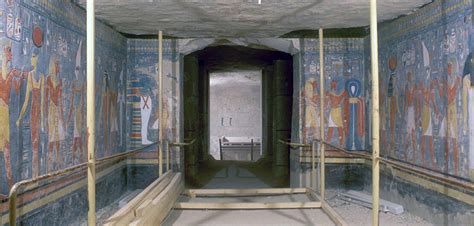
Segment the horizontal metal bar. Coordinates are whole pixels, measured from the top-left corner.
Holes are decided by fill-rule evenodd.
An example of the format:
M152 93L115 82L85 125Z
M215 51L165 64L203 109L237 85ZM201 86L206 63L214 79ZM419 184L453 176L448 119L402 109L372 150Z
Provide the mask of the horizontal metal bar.
M429 169L420 168L419 166L414 167L414 165L400 162L383 157L376 158L382 162L382 163L400 168L400 169L409 170L416 173L421 174L427 177L436 179L446 184L459 186L463 188L469 189L470 191L474 191L474 183L460 179L452 177L453 176L446 175L433 171ZM360 157L365 159L372 160L372 156L367 153L363 153L350 151L332 144L326 142L322 142L326 145L336 149L349 155ZM321 143L321 140L315 138L314 140Z
M20 181L14 184L10 190L8 198L9 204L9 225L15 225L16 217L16 202L18 191L21 187L26 185L35 183L39 181L59 176L61 176L79 169L84 169L88 166L88 162L86 162L61 170L57 171L37 177ZM109 161L115 160L115 159L131 155L137 152L157 144L156 142L149 145L144 146L134 150L122 153L117 154L99 159L96 160L96 163L103 163Z
M222 203L212 203L200 202L202 203L194 202L179 202L174 205L174 209L207 209L205 210L215 209L222 210L229 209L233 210L240 209L244 210L249 209L304 209L317 208L321 208L321 202L280 202L270 203L248 202Z
M311 147L311 145L310 144L296 143L287 142L280 139L278 141L281 143L288 145L293 148L307 147Z
M187 143L185 142L179 142L171 143L168 145L173 146L188 146L193 144L196 140L197 139L193 139L192 141Z
M267 195L271 195L294 194L299 194L308 192L306 188L262 188L258 189L189 189L184 191L183 193L190 196L246 196Z

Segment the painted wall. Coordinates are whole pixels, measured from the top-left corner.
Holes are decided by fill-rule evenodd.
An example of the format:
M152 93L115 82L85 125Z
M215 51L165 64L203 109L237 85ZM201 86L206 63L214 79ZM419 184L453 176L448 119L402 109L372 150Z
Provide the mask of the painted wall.
M367 109L367 101L365 100L366 86L364 59L364 40L361 38L328 38L324 40L324 70L325 82L324 87L325 109L324 114L325 126L325 139L331 143L349 150L366 150L366 146L367 121L365 117ZM301 116L303 142L308 142L315 138L319 139L320 135L320 117L319 54L319 39L304 39L302 50L304 78L304 83L301 88L302 105Z
M2 69L0 83L0 176L0 193L7 194L11 185L15 182L78 164L86 160L85 83L85 49L85 11L67 1L19 0L19 1L0 1L0 36ZM126 145L124 132L125 120L125 92L127 72L124 66L126 62L126 39L117 32L101 23L97 23L96 33L97 37L96 54L96 112L98 141L96 145L98 158L125 150Z
M158 109L158 83L157 79L158 61L158 43L157 39L129 39L127 43L128 53L128 63L127 67L128 81L127 102L129 127L127 132L129 150L153 143L158 141L159 130ZM179 55L176 50L178 41L166 39L163 43L163 79L164 111L163 115L164 121L164 135L165 139L171 142L175 142L179 140L180 128L179 100L181 96L180 80ZM176 165L180 161L179 155L173 157L172 165ZM174 148L172 154L178 153L178 148Z
M468 163L474 159L469 159L469 133L470 128L468 107L472 105L473 99L468 94L470 83L470 60L468 56L472 50L472 2L467 0L451 0L447 1L437 1L424 7L413 14L381 25L379 30L380 90L381 139L382 155L408 162L423 167L468 179L470 171L474 170Z

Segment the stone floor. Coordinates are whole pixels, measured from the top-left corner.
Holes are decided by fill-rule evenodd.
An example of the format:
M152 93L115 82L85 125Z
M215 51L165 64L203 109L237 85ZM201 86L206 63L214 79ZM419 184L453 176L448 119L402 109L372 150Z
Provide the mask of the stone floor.
M163 224L164 225L175 225L179 226L190 225L293 225L297 226L302 225L334 225L330 218L320 209L280 209L278 210L172 210ZM203 188L267 188L271 187L247 170L235 164L232 164L217 173ZM337 198L337 194L343 190L327 190L328 201L343 217L351 225L371 225L371 210L365 207L354 204L348 203ZM300 201L310 201L306 195L302 194L295 195L262 196L244 197L199 197L192 199L186 196L181 196L179 202L277 202ZM386 213L380 213L380 225L432 225L424 220L408 213L397 215Z

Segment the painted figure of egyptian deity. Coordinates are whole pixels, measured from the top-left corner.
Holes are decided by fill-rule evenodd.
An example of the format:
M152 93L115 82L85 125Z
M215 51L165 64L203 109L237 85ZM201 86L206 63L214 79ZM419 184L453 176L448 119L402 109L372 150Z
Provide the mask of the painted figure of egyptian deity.
M30 120L30 127L32 150L32 178L40 176L40 160L39 156L40 140L40 129L44 131L44 114L43 116L44 108L44 75L39 73L37 70L37 64L38 58L37 53L33 52L31 59L32 69L28 74L27 83L27 88L24 102L21 109L19 117L16 124L19 128L21 121L26 113L30 98L31 99Z
M381 82L379 88L379 103L380 127L380 140L382 147L386 147L386 136L387 134L386 129L387 131L386 124L387 120L386 113L386 87L385 83Z
M410 70L407 74L407 81L405 89L405 97L404 108L406 123L406 141L404 155L404 160L408 162L408 153L411 145L412 150L412 154L411 161L416 163L416 149L417 151L415 136L416 127L415 120L416 113L418 110L416 109L415 98L416 90L415 85L413 79L413 75Z
M7 43L3 48L2 61L2 66L0 78L0 152L3 152L5 165L7 183L10 189L13 185L13 176L11 166L10 151L10 117L9 113L10 95L12 84L16 92L19 92L20 87L21 83L20 77L23 73L15 69L11 69L12 55L11 44Z
M106 132L110 133L110 141L112 144L113 148L117 147L118 144L116 139L114 139L121 135L116 134L118 131L118 114L117 110L118 94L117 90L115 90L111 85L109 88L109 109L110 121L109 130ZM109 149L108 153L110 154L111 150L112 152L112 147L107 148Z
M60 144L65 138L65 129L63 109L62 102L62 82L59 77L60 67L60 63L55 57L51 57L49 67L49 74L46 81L46 94L45 98L49 104L46 108L47 116L48 138L49 142L48 147L48 152L47 171L50 172L53 170L53 153L55 154L56 160L55 162L58 170L62 167L62 162L60 154Z
M124 69L122 68L119 78L118 87L118 94L117 98L118 112L118 118L119 124L118 122L119 138L119 146L123 145L123 135L124 131L122 127L123 127L123 122L124 110L126 102L125 97L126 99L125 90L123 84L125 78L124 77ZM125 66L125 62L122 64L124 68Z
M304 98L305 108L305 126L303 131L303 135L304 139L309 139L311 137L315 137L319 138L320 117L319 116L319 95L317 89L318 84L314 78L309 78L304 85L304 89L302 93L302 97Z
M345 88L348 95L348 99L345 110L346 121L348 122L348 126L346 127L347 141L346 147L350 150L363 150L362 144L362 140L364 136L365 128L365 110L364 101L361 96L361 92L362 86L360 81L355 79L350 79L346 81Z
M339 138L339 145L343 146L345 137L341 103L342 103L347 94L344 89L340 94L337 94L337 81L333 80L331 83L331 90L326 95L329 101L330 113L328 123L328 132L326 140L330 142L332 138L334 128L336 128L338 132Z
M395 123L397 115L400 113L398 107L398 102L396 90L397 89L396 78L397 80L396 73L397 61L396 57L393 56L389 58L388 64L390 72L388 80L387 92L388 104L389 121L390 133L389 152L392 157L395 157L395 136L396 138L395 131L396 127Z
M434 95L434 82L431 78L430 56L428 50L422 41L423 61L426 74L424 81L420 85L420 89L422 93L422 127L421 150L421 155L422 165L426 167L427 166L425 161L426 157L425 155L426 151L425 146L425 141L428 140L429 144L429 151L431 162L433 167L436 168L433 143L433 125L431 113L432 107L439 118L439 112L436 103ZM427 83L427 85L424 84Z
M73 133L72 156L72 163L74 164L77 151L79 149L79 162L84 162L85 160L83 140L84 114L85 116L84 110L85 100L84 102L85 84L81 76L81 60L82 44L81 40L76 54L75 69L75 78L72 82L72 89L70 97L70 104L69 111L67 119L69 124L72 116L73 118Z
M455 59L452 59L448 61L447 70L448 76L439 83L438 84L438 89L441 96L444 96L443 90L446 92L447 102L447 110L446 114L443 118L439 132L439 136L446 138L445 146L444 167L446 172L449 172L449 155L450 149L449 147L451 142L453 148L452 153L452 157L454 169L454 174L458 175L459 165L458 136L457 115L456 97L459 90L459 86L461 85L461 77L456 75L458 71L457 63Z
M110 111L110 97L111 91L110 76L107 71L104 71L103 80L102 101L101 107L100 114L102 114L102 120L103 130L104 142L105 155L106 157L109 153L110 149L109 145L110 125L109 117Z

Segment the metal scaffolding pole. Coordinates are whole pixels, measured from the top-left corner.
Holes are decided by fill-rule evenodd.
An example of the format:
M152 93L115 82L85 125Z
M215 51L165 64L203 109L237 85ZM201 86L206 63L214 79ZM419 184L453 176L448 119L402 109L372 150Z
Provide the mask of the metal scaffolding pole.
M371 86L372 90L372 107L371 111L372 117L372 143L373 147L372 154L372 210L372 225L377 226L379 223L379 178L380 174L379 145L379 125L380 121L379 116L379 95L378 66L378 60L377 19L377 0L370 0L370 29L371 51L371 66L372 82Z
M325 146L324 141L325 143L324 136L324 99L324 49L323 30L321 27L319 30L319 42L320 64L320 189L321 201L325 201Z
M94 0L88 0L86 8L87 20L86 24L87 42L87 114L87 128L88 136L87 149L88 153L87 176L88 181L87 185L88 189L88 225L92 226L96 225L96 217L95 213L96 209L96 195L95 184L96 180L95 163L95 113L95 45L95 11Z
M161 177L163 173L163 150L165 146L164 144L163 135L163 101L163 80L162 71L163 73L162 66L162 31L160 30L158 34L158 77L157 79L159 87L158 105L157 110L158 108L159 122L159 145L158 150L159 166L159 176Z

